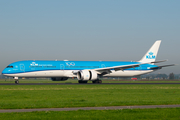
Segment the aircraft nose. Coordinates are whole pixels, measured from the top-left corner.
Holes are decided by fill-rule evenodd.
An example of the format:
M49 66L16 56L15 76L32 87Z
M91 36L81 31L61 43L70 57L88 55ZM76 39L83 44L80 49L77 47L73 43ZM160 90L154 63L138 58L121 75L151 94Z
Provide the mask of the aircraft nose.
M3 69L2 74L4 74L4 70Z
M8 72L4 69L2 72L2 74L6 74Z

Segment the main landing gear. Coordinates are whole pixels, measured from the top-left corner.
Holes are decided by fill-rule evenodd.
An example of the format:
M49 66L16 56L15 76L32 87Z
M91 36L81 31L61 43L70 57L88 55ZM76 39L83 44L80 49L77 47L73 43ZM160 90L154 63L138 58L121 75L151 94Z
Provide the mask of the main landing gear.
M87 83L88 81L79 80L78 82L81 83Z
M98 80L100 79L92 81L92 83L102 83L102 80Z
M102 83L102 80L98 80L100 79L92 81L92 83ZM78 82L81 83L87 83L88 81L79 80Z
M17 80L15 80L15 84L19 84L19 81Z

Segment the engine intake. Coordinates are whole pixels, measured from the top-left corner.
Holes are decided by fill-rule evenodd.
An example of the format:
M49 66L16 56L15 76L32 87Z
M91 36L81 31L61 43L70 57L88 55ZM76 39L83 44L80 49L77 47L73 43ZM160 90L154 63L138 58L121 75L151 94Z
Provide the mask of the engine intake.
M98 77L97 73L95 71L85 70L82 70L78 71L77 75L77 79L80 80L86 81L91 80L96 80Z

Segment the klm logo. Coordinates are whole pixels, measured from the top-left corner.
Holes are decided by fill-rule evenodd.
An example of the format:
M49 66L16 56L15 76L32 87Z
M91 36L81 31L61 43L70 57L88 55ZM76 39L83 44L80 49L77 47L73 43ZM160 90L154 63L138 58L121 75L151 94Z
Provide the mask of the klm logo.
M33 63L29 65L33 66L37 66L39 65L34 62L31 62Z
M156 57L157 56L153 55L154 53L153 52L149 52L149 53L150 54L146 55L146 59L155 59Z
M66 62L66 65L69 66L75 66L75 63L73 62Z

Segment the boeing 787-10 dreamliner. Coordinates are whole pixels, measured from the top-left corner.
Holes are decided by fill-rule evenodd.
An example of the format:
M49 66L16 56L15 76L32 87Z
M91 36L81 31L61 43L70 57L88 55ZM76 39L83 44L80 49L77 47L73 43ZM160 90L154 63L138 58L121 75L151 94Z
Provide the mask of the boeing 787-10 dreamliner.
M15 83L19 83L18 78L21 77L31 77L35 78L37 77L50 78L54 81L61 81L69 79L67 78L76 77L79 81L79 83L86 83L90 80L94 83L100 83L102 82L99 78L103 76L112 77L131 77L140 75L152 72L161 69L162 67L173 66L174 64L170 65L166 65L160 66L154 65L154 63L165 62L166 60L159 61L155 61L156 59L161 40L157 40L153 45L143 57L140 61L135 62L131 61L66 61L68 60L60 61L36 60L32 60L20 61L12 63L5 68L2 72L3 75L8 76L14 77L15 81Z

